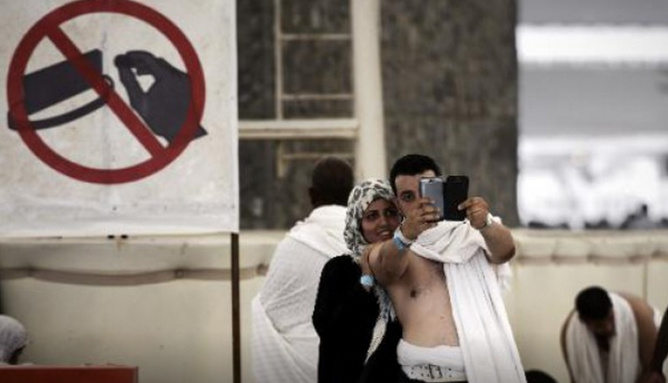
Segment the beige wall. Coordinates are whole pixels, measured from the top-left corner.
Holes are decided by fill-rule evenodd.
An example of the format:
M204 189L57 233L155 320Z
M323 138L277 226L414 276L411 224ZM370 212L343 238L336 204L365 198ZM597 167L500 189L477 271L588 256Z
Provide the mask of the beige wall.
M663 311L668 304L668 261L653 261L648 264L627 265L598 265L594 264L546 265L515 264L512 289L506 300L510 318L525 369L541 369L549 373L560 382L568 382L568 376L559 345L560 330L564 320L572 309L575 296L582 288L592 285L599 285L612 290L623 291L643 297L644 281L650 279L652 287L647 297L650 302ZM645 277L645 273L650 270L649 277ZM664 276L659 280L660 273Z
M25 354L25 360L40 364L118 364L139 365L141 383L216 383L232 381L231 297L229 265L229 237L152 238L132 238L120 242L103 240L46 240L33 242L7 241L0 244L0 289L3 312L21 319L30 331L32 342ZM646 296L650 302L663 311L668 304L668 236L666 232L587 234L514 230L519 253L513 264L514 278L506 297L508 312L525 368L540 368L564 383L567 377L558 344L559 329L579 288L593 284ZM251 383L249 345L250 301L262 285L262 271L270 261L273 247L284 233L278 232L241 233L241 294L243 383Z
M139 366L139 382L144 383L217 383L232 382L232 329L229 236L220 237L150 238L132 238L118 242L102 240L45 240L33 242L13 241L0 243L0 289L3 313L14 316L24 323L30 333L31 343L23 356L23 361L48 365L119 364ZM284 233L241 234L241 297L243 382L251 382L249 345L250 301L261 286L263 278L256 278L259 265L268 264L275 245Z

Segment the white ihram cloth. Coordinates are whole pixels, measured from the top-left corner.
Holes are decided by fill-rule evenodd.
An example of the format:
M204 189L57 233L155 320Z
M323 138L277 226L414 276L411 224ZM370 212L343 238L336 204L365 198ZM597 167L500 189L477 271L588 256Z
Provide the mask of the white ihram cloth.
M252 322L251 348L254 379L255 383L276 382L312 383L317 381L317 370L319 339L312 325L312 316L321 272L324 265L330 258L347 252L343 236L346 208L339 206L330 205L317 208L303 221L296 224L279 244L274 253L265 282L259 294L253 299L251 304Z
M495 270L486 257L487 248L483 236L467 222L454 222L442 221L436 227L423 232L411 247L412 252L420 256L443 263L448 288L460 345L463 355L467 379L470 383L503 383L526 382L523 368L506 312Z
M636 320L630 305L624 298L614 293L608 293L612 302L614 315L616 335L610 339L610 348L605 379L595 336L578 317L576 312L570 318L566 332L566 347L568 355L568 362L575 383L618 383L635 382L641 371L639 355L638 333ZM654 321L658 328L662 315L654 308Z

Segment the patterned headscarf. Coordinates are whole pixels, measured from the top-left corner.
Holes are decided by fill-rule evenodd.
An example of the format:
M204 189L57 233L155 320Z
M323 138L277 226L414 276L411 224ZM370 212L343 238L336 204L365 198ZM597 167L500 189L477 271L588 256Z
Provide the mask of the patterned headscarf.
M27 345L28 339L26 331L22 324L13 318L5 315L0 315L0 364L4 363L8 363L12 355L18 350Z
M394 197L390 184L386 181L378 179L368 179L355 186L351 192L348 199L346 218L346 226L344 232L344 238L348 248L352 251L352 255L357 258L362 254L365 248L369 244L364 237L362 231L361 223L364 212L373 201L381 198L389 201L393 201Z

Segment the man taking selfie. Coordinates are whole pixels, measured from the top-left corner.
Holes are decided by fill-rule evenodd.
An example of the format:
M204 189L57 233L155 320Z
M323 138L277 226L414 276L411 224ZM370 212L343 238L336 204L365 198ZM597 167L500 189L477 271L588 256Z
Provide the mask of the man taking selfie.
M466 213L463 221L438 220L441 214L430 199L419 195L420 178L441 176L440 169L430 157L412 153L396 161L390 173L390 181L396 195L397 204L404 218L391 240L369 246L366 261L377 284L382 320L398 319L403 329L397 349L397 360L401 366L403 382L441 382L465 381L477 383L526 382L524 373L499 289L497 264L506 266L515 253L514 241L509 230L491 215L487 201L481 197L471 197L458 204L457 208Z

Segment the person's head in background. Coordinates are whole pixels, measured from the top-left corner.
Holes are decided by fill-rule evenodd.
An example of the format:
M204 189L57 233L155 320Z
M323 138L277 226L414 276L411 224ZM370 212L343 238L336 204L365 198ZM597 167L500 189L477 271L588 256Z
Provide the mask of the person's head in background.
M607 338L612 337L615 333L614 313L612 303L607 291L600 287L596 286L592 286L581 291L577 296L575 302L577 311L580 319L587 327L593 333L598 337L603 338Z
M432 158L419 154L408 154L396 160L390 171L390 181L393 191L396 196L398 206L401 211L407 211L407 207L416 202L419 196L419 180L423 177L433 177L442 175L441 171L439 167Z
M354 183L354 172L350 164L344 160L337 157L328 156L321 159L316 163L312 172L311 181L311 185L309 188L309 195L313 208L328 205L334 205L347 206L347 200Z
M394 230L400 225L400 218L398 210L394 202L394 195L388 182L384 180L370 179L362 182L353 188L348 199L344 237L348 248L352 251L354 256L360 256L367 245L393 238Z
M28 343L28 338L27 333L23 325L14 318L4 315L0 315L0 364L9 364L13 365L18 364L18 360L22 351Z
M543 371L539 370L528 370L525 374L527 383L557 383L557 381L551 376Z

